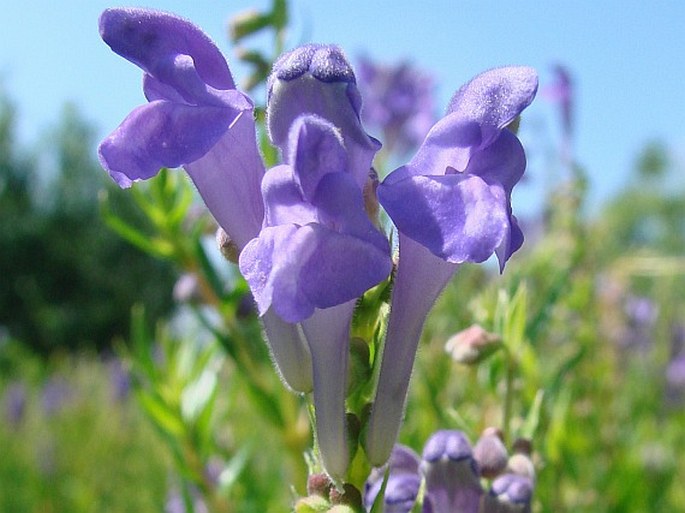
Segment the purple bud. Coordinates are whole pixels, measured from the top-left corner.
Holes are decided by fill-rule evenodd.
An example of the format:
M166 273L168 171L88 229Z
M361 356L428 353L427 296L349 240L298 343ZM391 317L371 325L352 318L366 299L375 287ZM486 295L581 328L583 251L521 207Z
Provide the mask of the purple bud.
M478 463L482 477L493 478L500 474L506 468L508 460L508 453L501 437L501 431L493 428L488 428L483 433L474 447L474 458Z
M459 431L444 430L437 432L429 439L424 448L421 466L421 472L425 475L426 489L424 504L424 510L433 513L464 512L477 513L481 497L483 493L480 483L479 471L469 442L465 435Z
M529 513L531 510L531 503L533 491L533 482L528 478L512 474L505 474L494 481L490 491L485 497L483 513Z
M384 497L384 513L408 513L413 507L418 496L421 480L419 473L420 460L414 451L407 447L400 445L396 445L392 452L388 463L382 467L373 469L370 476L365 485L364 494L364 503L366 510L370 511L380 491L386 471L389 467L389 474Z

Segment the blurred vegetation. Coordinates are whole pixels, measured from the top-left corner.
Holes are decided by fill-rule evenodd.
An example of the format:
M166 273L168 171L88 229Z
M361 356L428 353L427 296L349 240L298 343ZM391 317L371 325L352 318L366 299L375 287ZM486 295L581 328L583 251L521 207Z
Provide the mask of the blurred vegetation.
M104 362L93 354L55 358L48 363L17 342L5 339L0 344L0 388L4 393L0 426L0 511L16 513L109 511L115 512L160 511L167 494L168 459L135 402L130 400L114 359Z
M16 112L9 100L0 93L0 248L0 280L0 323L10 334L43 355L56 350L72 350L88 348L105 349L111 347L113 338L125 336L129 330L130 308L136 302L144 302L152 319L169 312L171 305L171 291L175 278L174 269L167 263L153 259L112 234L99 215L98 192L105 189L121 212L134 212L132 199L110 183L93 156L95 133L74 107L67 105L58 126L45 136L36 149L25 154L16 141Z

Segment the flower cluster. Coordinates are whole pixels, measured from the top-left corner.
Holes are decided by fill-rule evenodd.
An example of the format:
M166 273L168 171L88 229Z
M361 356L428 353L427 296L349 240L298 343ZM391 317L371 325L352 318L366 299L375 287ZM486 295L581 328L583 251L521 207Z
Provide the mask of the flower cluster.
M419 146L435 121L433 90L434 83L430 75L416 68L412 64L405 62L392 66L388 66L377 63L366 57L358 59L358 76L359 84L364 100L364 107L362 111L362 120L372 128L380 130L383 136L384 149L388 152L396 152L403 155Z
M267 84L267 128L270 142L279 149L283 163L267 170L258 151L253 101L237 89L227 63L215 44L195 25L172 14L142 9L107 9L100 18L100 35L112 49L144 71L143 89L148 102L134 110L99 147L100 162L122 188L153 176L163 167L181 167L188 173L213 216L239 253L239 267L254 295L273 358L285 382L296 392L313 392L317 440L325 470L335 479L345 478L350 456L345 408L351 323L356 301L369 289L388 278L393 267L388 239L369 216L364 191L373 190L399 231L399 266L395 274L390 317L373 404L363 443L370 463L381 466L388 460L398 433L413 362L424 320L438 294L462 262L481 262L496 254L502 267L524 239L511 210L510 196L526 165L521 143L507 127L529 104L537 91L536 71L525 67L498 68L481 74L456 92L445 115L431 129L411 162L390 173L381 184L373 184L372 161L381 144L366 133L361 123L362 102L353 69L338 46L307 44L278 58Z
M366 510L370 512L383 484L385 473L389 470L383 501L385 513L407 513L413 510L418 499L422 501L422 513L450 513L454 512L471 513L521 513L530 511L535 476L508 463L506 450L500 440L495 435L485 432L473 450L465 434L459 431L444 430L434 433L425 445L421 458L410 448L402 445L396 445L386 466L375 469L366 484L363 499ZM482 489L481 478L493 479L490 489L486 494ZM492 460L501 460L502 464L493 473ZM420 493L422 481L424 485L423 498Z

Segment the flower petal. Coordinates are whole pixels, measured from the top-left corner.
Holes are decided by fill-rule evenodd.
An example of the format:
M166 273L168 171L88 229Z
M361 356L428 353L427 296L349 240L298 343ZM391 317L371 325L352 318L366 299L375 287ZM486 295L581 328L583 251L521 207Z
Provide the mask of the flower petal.
M303 234L301 239L295 243L313 248L302 266L299 279L301 290L317 308L326 308L360 296L366 291L387 277L391 269L391 263L388 251L379 250L376 246L356 237L334 232L317 225L309 225L300 229Z
M158 77L159 66L173 60L178 54L191 56L202 81L216 89L235 89L235 85L224 56L210 38L191 22L172 14L148 9L132 8L114 8L105 10L100 18L99 23L101 37L115 52L138 66L149 74Z
M376 392L364 439L364 448L370 463L376 466L383 465L390 456L400 430L412 368L425 320L435 301L459 266L448 262L435 256L424 247L400 232L399 237L399 250L400 258L392 294L392 302Z
M350 175L345 173L331 173L322 179L316 193L313 203L318 210L318 218L320 223L340 233L356 237L372 245L386 256L389 264L390 247L387 238L374 227L366 213L363 195Z
M519 181L523 175L526 167L526 159L524 149L517 137L508 130L503 130L495 141L485 149L474 154L468 164L465 173L479 176L489 184L500 184L509 196L513 188Z
M281 149L286 159L290 157L287 146L290 128L298 117L305 114L316 115L330 122L340 131L348 156L350 169L358 185L362 188L367 179L373 157L380 148L380 143L364 131L359 116L361 100L352 69L339 47L328 45L305 45L281 56L276 63L268 82L267 126L272 143Z
M516 118L532 101L537 91L538 85L537 72L533 68L520 66L495 68L478 75L458 90L451 100L447 110L448 114L460 112L465 121L473 122L480 126L481 132L481 139L480 148L487 146L496 138L500 130Z
M313 380L312 359L308 344L303 338L298 325L285 322L270 308L261 317L269 349L279 373L286 385L296 392L307 393L311 391L313 386Z
M275 270L274 259L275 255L287 256L285 249L289 240L297 232L297 225L283 225L275 227L269 227L262 229L259 237L251 240L240 253L239 260L239 267L242 274L248 283L258 307L261 316L271 307L273 298L273 274Z
M389 275L391 264L389 255L372 244L352 236L336 233L317 224L310 224L303 227L288 225L263 228L258 239L253 239L244 249L240 257L240 269L250 286L261 313L265 312L271 305L286 322L298 322L310 316L316 308L325 309L355 299Z
M490 186L479 177L456 173L444 176L412 176L388 185L384 182L378 187L378 198L399 231L423 245L437 256L453 263L485 261L501 243L509 226L506 198L500 188Z
M162 101L155 101L139 107L130 113L118 128L103 141L99 148L99 157L103 166L121 187L129 187L133 181L153 177L161 167L176 167L202 157L216 142L240 113L240 111L212 106L208 107L190 106ZM237 104L242 103L242 96L236 96Z
M348 167L347 156L341 137L332 124L323 119L316 116L303 116L296 119L291 128L289 138L290 161L293 165L295 178L300 186L305 198L311 202L321 179L329 173L340 173L346 171Z
M516 217L512 215L510 217L510 227L500 245L496 248L495 252L499 262L500 272L502 272L506 263L513 253L520 249L524 241L524 235L518 224Z
M318 217L315 208L304 200L301 189L298 185L292 167L288 165L280 165L269 169L264 176L261 187L265 208L265 217L264 222L265 226L274 226L286 224L293 224L302 225L317 221Z

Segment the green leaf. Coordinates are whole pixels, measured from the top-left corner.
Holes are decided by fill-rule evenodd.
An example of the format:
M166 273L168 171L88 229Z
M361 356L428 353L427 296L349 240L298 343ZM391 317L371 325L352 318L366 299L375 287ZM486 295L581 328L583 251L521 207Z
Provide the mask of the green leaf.
M194 248L194 252L198 263L200 264L203 274L206 278L214 293L217 297L221 298L225 296L225 287L222 278L219 276L210 260L204 247L201 238L195 239Z
M159 398L145 392L139 392L136 395L138 401L154 423L163 431L176 438L180 438L184 435L185 431L184 425L182 419L165 403Z
M192 423L197 420L211 400L216 391L217 383L216 371L210 368L204 370L198 379L184 388L181 394L181 414L186 423Z
M164 241L159 239L151 239L151 237L125 221L110 210L105 195L100 203L101 207L100 212L107 226L121 237L144 252L159 258L167 258L173 254L173 247Z
M252 452L252 448L248 446L240 449L230 460L219 476L218 481L219 489L225 493L234 485L245 468Z
M521 429L520 433L522 437L533 440L539 424L541 411L544 397L544 391L540 389L537 392L533 404L528 413Z

